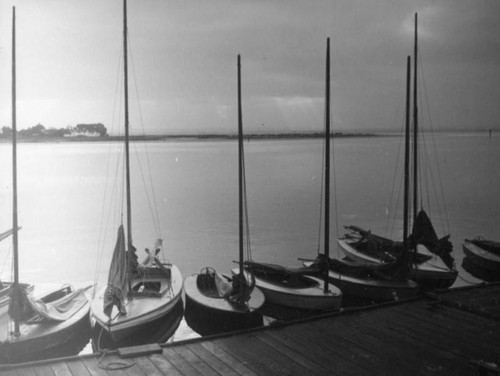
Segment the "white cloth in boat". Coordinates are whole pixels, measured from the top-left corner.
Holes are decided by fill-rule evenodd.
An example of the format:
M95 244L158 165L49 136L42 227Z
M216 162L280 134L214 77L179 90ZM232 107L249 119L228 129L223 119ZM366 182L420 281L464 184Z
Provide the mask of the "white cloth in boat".
M27 295L27 298L30 305L34 312L45 319L55 321L65 321L71 317L81 309L88 301L88 297L86 296L86 292L91 286L78 289L72 292L60 299L49 303L42 302L44 301L34 299L31 294Z

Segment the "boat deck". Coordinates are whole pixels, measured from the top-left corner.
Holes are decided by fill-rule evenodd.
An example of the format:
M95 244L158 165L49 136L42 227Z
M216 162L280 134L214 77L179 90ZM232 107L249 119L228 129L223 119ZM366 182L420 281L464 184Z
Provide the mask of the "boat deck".
M96 354L21 365L0 367L1 375L77 375L81 376L110 375L232 375L334 375L423 375L430 374L449 375L500 374L500 284L491 284L423 296L413 300L350 311L259 329L230 334L195 339L159 346L141 347L122 352L129 357L121 358L116 351L103 355ZM116 370L112 367L128 367Z

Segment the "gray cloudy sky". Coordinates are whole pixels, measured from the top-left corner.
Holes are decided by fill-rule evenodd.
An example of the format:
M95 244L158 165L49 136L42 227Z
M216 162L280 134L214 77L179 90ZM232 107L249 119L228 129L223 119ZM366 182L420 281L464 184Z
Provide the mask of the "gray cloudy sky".
M236 55L242 54L244 130L270 132L322 129L326 37L331 37L333 126L340 130L400 129L403 114L406 57L413 51L413 14L419 13L419 41L424 83L420 88L424 107L428 105L434 129L500 129L500 1L488 0L223 0L128 0L129 31L131 50L130 76L131 120L133 132L139 133L144 126L146 133L181 133L234 132L236 128ZM115 134L122 127L121 93L122 5L121 0L1 0L0 5L0 126L11 126L11 7L16 6L17 26L18 128L25 128L41 123L47 127L62 127L88 122L101 122Z

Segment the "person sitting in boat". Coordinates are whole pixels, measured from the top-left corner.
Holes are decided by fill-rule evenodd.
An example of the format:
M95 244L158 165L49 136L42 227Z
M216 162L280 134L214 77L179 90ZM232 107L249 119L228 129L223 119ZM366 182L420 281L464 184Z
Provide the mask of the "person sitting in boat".
M149 248L145 248L146 256L144 260L142 262L141 266L146 267L152 267L155 263L156 256L159 254L160 250L160 248L157 248L155 251L154 255L150 252Z
M255 280L252 274L252 282L250 286L248 284L244 274L240 273L241 274L234 275L232 279L232 287L226 296L226 299L233 303L240 304L244 304L250 300L250 296L252 291L255 284Z

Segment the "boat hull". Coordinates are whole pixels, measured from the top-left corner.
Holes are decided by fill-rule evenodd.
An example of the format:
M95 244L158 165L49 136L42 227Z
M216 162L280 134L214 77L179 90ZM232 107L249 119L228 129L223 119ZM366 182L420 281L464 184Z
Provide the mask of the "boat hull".
M382 302L409 299L415 296L418 292L418 285L412 281L388 281L370 278L355 277L329 270L328 274L329 282L340 288L345 297L352 297L364 299L369 301ZM304 262L304 266L310 266L311 262Z
M500 256L482 248L470 242L464 242L463 249L465 256L462 263L462 267L468 272L475 277L488 282L493 282L500 281Z
M342 291L335 285L329 283L328 292L324 293L324 285L322 280L318 278L310 276L304 277L309 279L313 282L311 287L297 288L292 288L271 282L263 278L255 276L256 284L263 292L267 303L305 310L323 311L330 310L336 310L340 308L342 300ZM233 269L233 274L237 271Z
M178 302L182 301L181 296L183 285L182 275L176 265L171 265L171 287L159 297L137 297L126 300L125 307L127 311L127 315L119 315L114 308L110 319L103 311L104 301L104 294L105 288L101 289L93 300L91 306L91 323L93 335L93 341L98 343L100 332L104 331L111 340L117 343L125 341L129 341L134 337L139 339L144 331L149 332L149 327L158 328L158 323L164 320L169 320L168 316L171 314L175 317L179 315L175 309ZM156 282L167 283L162 278L153 277L146 282ZM171 321L175 323L176 319Z
M451 287L456 280L458 273L456 270L450 269L436 257L435 257L430 260L414 266L411 271L410 278L416 282L422 290L426 290L445 289ZM359 251L351 245L351 242L345 239L339 239L338 242L340 248L344 253L347 258L353 261L370 264L371 265L379 265L385 262L380 259ZM424 246L419 245L419 252L424 253L429 253Z
M184 312L184 304L182 299L179 299L167 315L161 316L155 320L146 322L142 325L136 326L135 331L131 335L115 340L98 322L94 323L91 327L92 349L97 352L106 349L111 350L123 347L135 346L153 343L163 343L168 341L175 333L181 323Z
M90 339L90 332L89 315L90 301L87 301L75 314L68 319L62 322L46 321L35 323L20 323L20 336L14 336L9 334L8 338L2 340L0 344L0 362L5 363L15 363L33 361L42 359L76 355L83 349ZM3 321L9 320L6 314L0 319ZM3 323L1 327L5 327Z
M7 313L10 300L10 291L13 284L12 282L2 282L3 287L0 291L0 316ZM34 289L34 285L32 284L20 284L26 291L29 295Z
M500 272L500 256L484 249L470 242L464 242L463 247L464 253L466 257L470 258L473 263L487 270L494 272Z
M446 268L447 267L438 266L428 262L424 262L423 264L417 265L412 269L410 277L424 290L428 290L447 289L453 285L458 275L458 271Z
M198 275L194 275L186 278L184 282L186 301L185 316L187 324L198 333L202 335L207 335L222 332L226 332L250 328L263 326L263 317L259 310L264 305L265 299L263 292L257 286L253 290L248 305L236 305L223 298L219 298L209 297L205 295L198 289L196 280Z
M329 270L329 281L341 289L343 294L378 302L395 301L409 299L415 297L418 292L418 286L415 282L411 281L398 282L369 279L348 276Z

